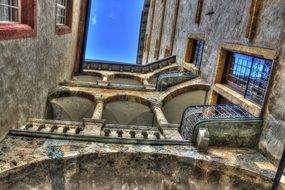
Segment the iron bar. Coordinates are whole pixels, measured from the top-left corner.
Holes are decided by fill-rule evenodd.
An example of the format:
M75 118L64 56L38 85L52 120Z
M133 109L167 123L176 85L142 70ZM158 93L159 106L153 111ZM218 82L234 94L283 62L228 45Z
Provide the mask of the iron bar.
M273 184L272 189L270 190L278 190L278 189L280 182L282 176L285 168L285 150L284 150L279 166L277 171L276 174Z
M272 69L273 63L271 60L269 60L253 56L243 54L239 53L232 53L232 60L230 69L227 75L227 84L243 95L246 99L250 100L260 105L262 105L264 101L266 94L267 90Z

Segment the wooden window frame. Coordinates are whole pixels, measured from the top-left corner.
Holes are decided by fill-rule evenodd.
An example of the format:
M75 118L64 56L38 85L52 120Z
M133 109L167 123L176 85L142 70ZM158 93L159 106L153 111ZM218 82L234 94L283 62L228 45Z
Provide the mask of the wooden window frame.
M191 64L192 67L194 67L194 70L200 71L202 63L203 55L205 47L205 43L206 43L205 39L203 35L196 35L194 36L189 36L186 48L184 62L187 64ZM202 55L201 62L200 64L194 63L196 49L197 47L197 42L199 41L203 41L203 50Z
M244 98L255 103L259 105L263 105L264 101L265 98L268 92L268 89L269 83L272 77L273 63L274 65L273 60L271 60L260 57L239 52L226 51L226 61L225 65L226 67L223 74L223 83L225 84L232 89L244 96ZM258 73L262 76L265 76L265 71L260 72L260 70L258 71L254 70L254 65L260 67L261 65L264 71L266 65L269 69L267 75L268 77L263 81L259 81L259 84L255 83L254 84L255 88L256 88L260 89L259 94L261 93L260 97L252 95L250 97L250 93L257 92L257 91L249 89L252 84L251 85L251 81L253 78L254 73ZM238 64L237 63L233 64L234 55L237 55L249 57L252 60L248 61L246 65L244 64L245 60L242 60L242 63ZM242 68L236 70L237 72L241 72L245 76L241 77L241 75L240 75L236 77L230 77L230 74L231 70L234 71L234 65L237 65ZM261 62L254 62L257 60L261 60L266 61L262 64ZM261 83L262 84L266 84L266 85L262 87ZM267 65L264 64L267 63L271 63ZM247 76L246 72L249 71ZM238 80L238 82L237 82L233 80ZM244 83L244 85L243 85L239 83ZM239 71L239 70L243 70L244 71ZM256 79L255 77L254 82ZM252 64L247 64L250 63Z
M9 16L11 17L15 17L15 14L12 14L15 12L11 11L16 9L17 11L16 10L17 15L16 13L17 17L16 15L17 20L7 20L1 21L0 19L0 23L20 23L21 19L21 0L16 0L17 4L16 5L10 4L0 3L0 6L4 6L4 7L8 8ZM11 3L12 2L14 1L7 1Z
M19 15L21 19L19 23L17 22L0 22L0 40L7 40L18 39L35 37L37 34L37 0L21 0L20 3L20 11Z
M241 94L224 84L224 77L223 75L225 71L226 73L227 63L226 59L228 50L232 52L237 52L254 56L266 59L275 61L278 57L278 51L275 49L270 49L262 47L250 46L247 44L232 43L222 42L220 45L220 51L217 58L217 62L214 74L214 84L212 88L214 90L209 94L208 104L217 104L217 95L220 95L229 100L235 104L239 105L254 115L254 116L259 117L265 113L263 108L267 105L268 101L268 97L270 94L271 89L273 85L273 79L275 71L276 73L276 68L274 68L276 64L273 63L273 67L266 95L264 99L263 106L248 100L244 98Z
M73 12L73 0L69 0L67 1L66 14L66 24L57 24L57 1L56 4L56 11L55 16L56 16L55 20L56 26L55 28L57 36L58 35L62 35L72 33L72 28Z

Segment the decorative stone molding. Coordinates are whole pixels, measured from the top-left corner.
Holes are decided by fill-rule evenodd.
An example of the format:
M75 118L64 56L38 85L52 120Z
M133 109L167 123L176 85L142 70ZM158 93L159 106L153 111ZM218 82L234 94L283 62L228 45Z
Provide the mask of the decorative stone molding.
M84 122L84 130L82 132L83 135L90 135L99 136L101 135L101 131L105 123L105 120L95 119L86 119L88 118L84 119L83 124Z

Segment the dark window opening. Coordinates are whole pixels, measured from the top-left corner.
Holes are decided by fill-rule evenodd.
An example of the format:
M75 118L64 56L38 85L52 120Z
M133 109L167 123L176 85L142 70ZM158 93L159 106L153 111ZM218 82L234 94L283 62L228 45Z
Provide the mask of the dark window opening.
M194 40L194 46L193 51L192 64L193 62L195 66L200 69L202 61L204 47L205 41L203 40Z
M220 95L218 95L217 104L235 104L233 103L227 99L223 97Z
M202 62L204 48L205 44L205 40L193 39L189 39L188 45L187 49L185 62L190 63L192 63L200 70Z
M242 94L245 98L254 102L262 106L266 94L269 81L272 69L273 61L257 57L243 54L239 53L229 52L226 61L228 66L226 70L227 71L225 77L225 83L235 90Z

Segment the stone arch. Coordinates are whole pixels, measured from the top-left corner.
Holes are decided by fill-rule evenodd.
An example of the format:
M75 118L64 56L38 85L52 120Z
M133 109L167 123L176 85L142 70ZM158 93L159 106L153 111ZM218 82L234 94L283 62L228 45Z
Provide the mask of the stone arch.
M50 94L48 99L47 112L47 119L56 120L72 121L76 121L79 122L83 120L83 118L91 118L95 108L95 98L92 94L82 91L72 91L68 89L58 89Z
M147 126L151 126L153 121L153 115L154 117L151 107L151 102L146 99L143 98L138 96L122 95L115 95L117 96L113 96L106 98L105 103L105 105L103 113L103 119L106 119L106 123L113 124L130 125Z
M206 85L201 85L197 84L199 85L192 85L173 90L168 93L163 99L162 101L163 107L162 105L162 110L169 123L173 123L177 124L180 123L183 112L187 107L195 105L201 105L205 104L205 102L207 95L208 90L209 92L210 86Z
M97 82L98 80L102 80L103 78L103 77L102 73L98 72L84 72L84 73L77 75L73 76L73 80L87 82Z
M157 77L161 74L167 72L173 71L177 71L179 68L178 64L177 66L176 64L175 66L161 70L157 72L156 72L149 76L148 80L150 84L156 84Z
M111 83L119 84L136 85L142 85L142 83L143 79L138 76L130 74L123 74L115 73L117 74L113 74L110 78L111 79L109 79Z
M93 102L95 102L95 96L92 94L84 91L76 90L69 90L71 89L64 87L60 87L62 88L58 88L51 92L48 96L48 101L52 100L51 99L63 97L76 96L88 99Z

